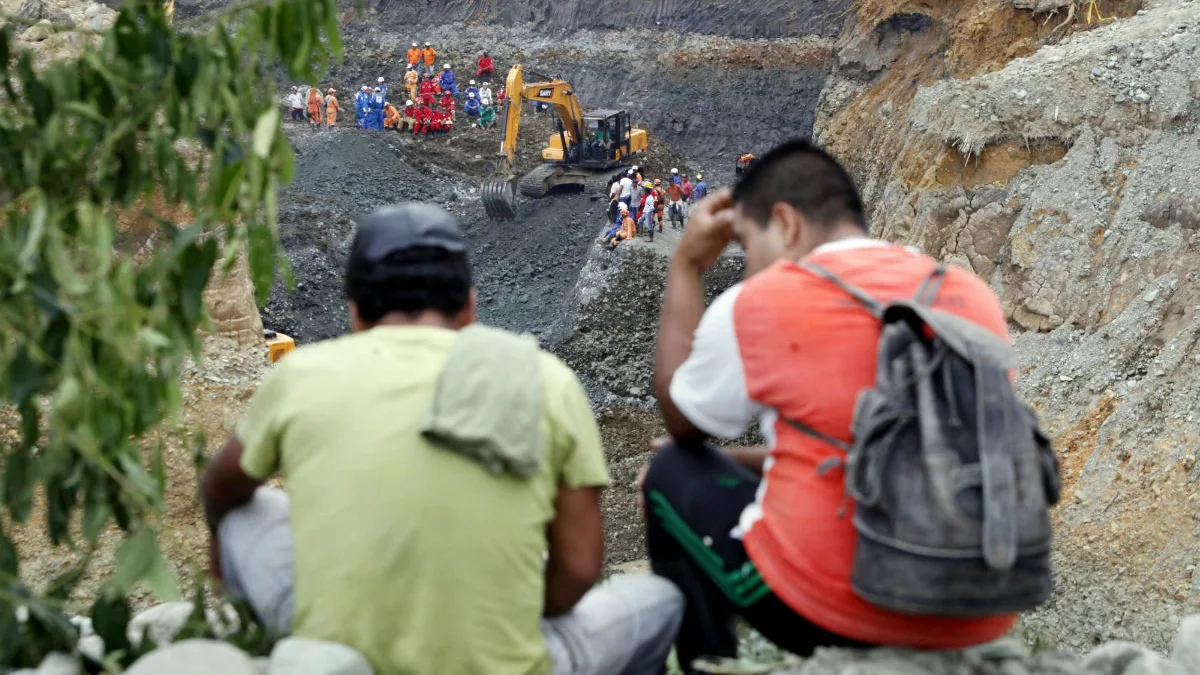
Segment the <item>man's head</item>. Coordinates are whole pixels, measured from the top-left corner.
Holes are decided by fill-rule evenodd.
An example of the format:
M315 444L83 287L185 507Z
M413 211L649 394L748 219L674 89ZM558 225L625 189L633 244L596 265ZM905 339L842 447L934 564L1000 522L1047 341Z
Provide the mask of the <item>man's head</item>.
M414 42L410 45L414 48L418 47L418 43L416 42Z
M424 44L425 47L430 47L431 45L431 43L427 41Z
M475 318L475 298L463 232L450 214L435 205L411 202L379 209L364 218L357 227L350 253L345 282L352 332L359 332L383 323L438 325L456 329L469 325Z
M734 231L745 251L747 276L756 273L781 258L799 259L821 244L855 234L866 235L863 204L851 177L833 158L816 146L805 140L794 140L778 146L751 166L734 189Z

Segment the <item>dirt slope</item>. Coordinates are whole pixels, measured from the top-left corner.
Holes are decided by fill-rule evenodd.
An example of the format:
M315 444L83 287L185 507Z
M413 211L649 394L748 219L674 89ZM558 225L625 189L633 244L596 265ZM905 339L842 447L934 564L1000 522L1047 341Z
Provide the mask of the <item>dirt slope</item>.
M860 3L859 21L838 41L837 68L825 92L818 124L818 137L853 167L873 208L873 232L970 268L988 280L1003 300L1022 360L1021 393L1037 406L1057 442L1068 492L1056 513L1059 592L1047 607L1022 619L1028 633L1079 651L1106 639L1133 639L1161 649L1169 645L1181 616L1200 607L1198 503L1196 453L1200 415L1200 287L1196 207L1200 196L1189 170L1200 158L1195 135L1200 117L1200 86L1194 68L1200 37L1195 4L1145 3L1101 3L1105 14L1119 17L1101 25L1015 10L1012 3L991 0L972 3Z

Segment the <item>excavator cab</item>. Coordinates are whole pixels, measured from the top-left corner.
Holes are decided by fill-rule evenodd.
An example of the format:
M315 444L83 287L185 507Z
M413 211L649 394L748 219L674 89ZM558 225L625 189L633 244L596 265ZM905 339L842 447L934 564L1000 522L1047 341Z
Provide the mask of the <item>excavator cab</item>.
M524 67L517 65L512 68L506 81L506 90L510 94L504 105L501 129L501 146L495 178L482 185L482 201L488 215L495 219L513 219L516 215L516 196L518 191L528 197L540 198L561 186L580 187L586 194L600 194L607 190L613 169L630 162L630 156L647 150L647 134L645 129L634 129L626 110L600 110L584 113L572 85L558 77L529 73L531 81L526 83ZM515 151L522 107L525 100L549 105L557 115L556 132L550 136L542 150L543 165L520 177L514 175Z

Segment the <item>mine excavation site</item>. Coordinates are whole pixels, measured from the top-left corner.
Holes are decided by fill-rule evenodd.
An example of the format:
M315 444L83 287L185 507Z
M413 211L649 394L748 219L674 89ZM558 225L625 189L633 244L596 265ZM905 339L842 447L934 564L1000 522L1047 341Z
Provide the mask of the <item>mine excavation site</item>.
M263 376L272 371L262 333L289 336L297 347L280 362L349 332L344 277L357 222L377 208L411 200L439 205L455 217L465 232L481 323L532 336L578 375L599 425L612 486L603 492L605 576L648 573L646 534L635 482L665 428L655 394L654 359L669 262L681 233L672 229L608 246L610 181L635 163L647 179L702 175L710 192L738 182L737 160L794 138L810 138L845 166L862 194L871 237L907 246L978 275L999 298L1017 356L1016 391L1038 414L1061 467L1062 497L1051 512L1055 592L1046 604L1021 614L1004 648L939 653L829 649L808 660L785 656L757 634L743 636L741 669L702 672L866 673L1182 675L1200 673L1200 618L1200 547L1200 181L1200 4L1185 0L742 0L614 0L601 4L572 0L370 1L338 3L344 57L316 82L279 81L284 131L295 154L295 175L279 196L279 238L295 284L278 277L265 303L256 303L244 260L212 282L204 295L216 334L205 340L204 361L185 370L180 428L215 452L235 428ZM520 64L527 84L544 75L568 84L583 111L624 111L646 146L577 184L510 187L512 218L498 219L485 206L485 186L510 175L549 175L542 149L560 137L560 117L525 100L509 166L501 156L503 105L493 128L479 128L462 108L471 79L499 93L512 66ZM406 52L413 43L436 47L435 74L452 65L460 92L452 129L441 132L359 128L354 96L382 79L403 116ZM195 493L197 474L184 441L169 441L164 547L170 567L180 578L207 565L208 533ZM318 126L287 116L290 90L334 89L342 106L335 126ZM744 278L743 252L731 245L703 278L708 302ZM60 572L70 554L29 537L22 548L24 571L49 578ZM175 21L189 21L223 9L226 0L175 0ZM78 600L94 593L114 563L110 545L75 593ZM495 74L476 76L476 63L485 51L495 62ZM136 607L154 604L143 591Z

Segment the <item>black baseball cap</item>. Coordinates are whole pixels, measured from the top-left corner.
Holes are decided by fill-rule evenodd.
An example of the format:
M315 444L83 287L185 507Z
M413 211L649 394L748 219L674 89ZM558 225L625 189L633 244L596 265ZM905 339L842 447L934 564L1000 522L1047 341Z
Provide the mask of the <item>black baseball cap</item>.
M409 202L401 204L383 207L363 218L358 224L350 252L350 265L352 269L359 265L376 265L394 253L416 247L424 247L441 249L451 253L464 253L467 248L464 233L454 217L442 208L428 203Z

